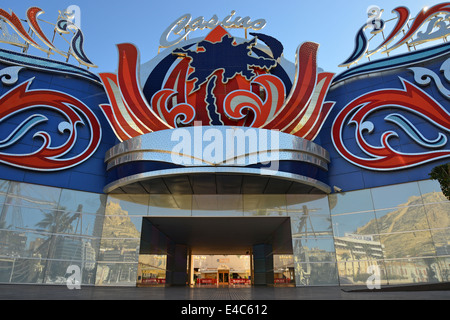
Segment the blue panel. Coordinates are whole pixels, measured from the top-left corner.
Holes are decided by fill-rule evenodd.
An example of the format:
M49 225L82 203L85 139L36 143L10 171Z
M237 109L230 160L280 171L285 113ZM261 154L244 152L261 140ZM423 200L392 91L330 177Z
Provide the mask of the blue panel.
M79 190L102 193L105 180L105 171L104 156L106 151L118 142L98 105L109 102L102 86L98 81L97 76L92 77L90 72L77 67L70 72L64 72L33 66L33 68L26 67L18 72L18 81L12 85L6 85L0 81L0 94L4 95L26 81L33 79L27 90L55 90L72 96L86 105L97 118L102 130L102 139L96 151L86 161L67 169L47 172L18 168L8 164L0 163L0 179L4 179ZM51 138L51 147L57 147L63 145L69 136L68 131L60 132L58 126L67 120L61 113L54 109L39 105L6 117L0 123L0 143L5 142L9 135L22 125L24 129L29 124L28 130L23 136L19 136L15 143L0 148L0 154L29 154L37 151L42 145L43 139L35 134L40 131L47 132ZM91 138L91 131L86 125L77 124L77 140L72 149L60 157L66 159L78 155L86 149ZM32 123L34 119L43 119L39 114L46 118L40 122ZM10 67L10 65L0 64L0 70ZM81 120L86 124L86 118Z
M418 84L410 67L420 67L436 74L448 91L448 80L440 70L442 65L448 58L448 54L442 55L449 50L450 46L446 44L382 61L377 61L352 68L336 77L325 100L337 102L323 127L320 136L321 145L330 152L331 162L329 166L329 186L337 185L345 191L374 187L418 180L429 179L429 174L434 167L440 164L450 162L450 156L427 163L407 168L402 167L397 170L383 171L364 168L350 162L342 156L333 145L331 129L334 121L341 111L351 102L357 98L370 92L389 89L398 90L404 90L402 79L406 80L430 97L444 109L450 112L450 99L442 94L433 80L426 86ZM363 136L366 142L375 147L381 146L381 135L388 131L393 131L398 135L388 140L393 149L403 153L420 153L438 150L450 150L450 128L443 128L426 119L420 114L415 113L412 109L397 105L388 103L380 110L375 111L364 119L365 124L374 126L372 132L364 131ZM342 133L346 149L356 156L369 160L371 156L365 153L355 140L355 125L346 120ZM416 141L435 140L439 138L439 134L445 135L447 143L438 147L437 141L433 149L433 143L421 145ZM392 114L398 114L409 122L404 124L397 118ZM393 69L399 62L406 67ZM388 71L388 66L390 62L394 63ZM414 139L414 133L422 134ZM442 136L440 142L445 141ZM441 117L446 118L445 113Z

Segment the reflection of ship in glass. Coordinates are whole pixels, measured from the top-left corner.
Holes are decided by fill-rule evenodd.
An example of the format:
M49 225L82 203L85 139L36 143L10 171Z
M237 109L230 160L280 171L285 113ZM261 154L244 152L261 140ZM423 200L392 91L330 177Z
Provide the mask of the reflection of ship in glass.
M445 257L439 257L449 254L448 232L450 225L449 212L449 202L442 202L440 194L432 192L419 196L411 196L406 203L400 204L395 208L375 211L376 218L371 220L351 233L347 233L342 237L335 237L336 256L339 262L339 272L342 282L356 283L367 280L367 269L371 264L380 267L382 279L386 279L391 283L403 283L448 281L448 268L445 261Z
M294 246L294 261L296 281L296 285L304 285L332 283L336 273L333 266L329 262L334 261L334 251L330 249L332 241L332 234L331 219L329 214L310 214L316 211L322 211L322 209L311 208L307 205L303 205L297 214L291 214L291 222L293 226L293 231L292 235Z

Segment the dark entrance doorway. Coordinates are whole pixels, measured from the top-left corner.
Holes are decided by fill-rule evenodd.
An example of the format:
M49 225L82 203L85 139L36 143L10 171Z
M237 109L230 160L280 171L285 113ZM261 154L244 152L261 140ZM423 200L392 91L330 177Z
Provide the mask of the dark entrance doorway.
M162 255L166 257L165 274L165 285L192 285L191 260L192 255L252 255L252 268L251 281L253 285L274 285L273 255L277 254L292 255L292 242L290 220L288 216L216 217L194 217L144 217L142 226L140 250L140 255ZM222 270L218 274L218 279L223 285L230 282L230 274Z

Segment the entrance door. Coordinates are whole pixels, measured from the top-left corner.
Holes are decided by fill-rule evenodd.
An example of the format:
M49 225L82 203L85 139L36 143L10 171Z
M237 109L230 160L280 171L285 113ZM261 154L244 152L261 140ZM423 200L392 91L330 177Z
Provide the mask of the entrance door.
M218 270L218 285L229 285L229 270Z

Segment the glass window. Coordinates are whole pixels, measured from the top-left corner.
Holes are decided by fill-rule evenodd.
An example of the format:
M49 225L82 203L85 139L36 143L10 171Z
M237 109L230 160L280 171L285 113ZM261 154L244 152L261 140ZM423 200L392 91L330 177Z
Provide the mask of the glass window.
M425 212L424 206L421 205L417 206L401 207L397 209L379 210L375 212L377 218L379 233L387 233L429 229L429 224Z
M331 219L330 215L322 214L308 215L304 215L296 214L291 216L291 229L293 237L328 237L333 236L332 228L331 223Z
M108 198L105 211L105 215L133 215L146 216L148 213L149 195L142 195L120 194L109 194Z
M436 262L439 268L440 272L439 277L440 275L440 281L445 282L446 282L450 281L450 257L448 256L446 257L438 257L436 258Z
M336 215L332 216L333 232L336 237L343 237L351 234L358 235L368 235L379 234L376 222L375 215L373 211L368 212L354 213L342 215Z
M329 195L329 204L330 210L332 215L344 213L360 212L373 210L373 206L371 194L369 189L365 189L367 190L363 190L341 193L337 193Z
M213 215L222 216L243 216L243 200L242 195L193 195L192 200L193 200L192 207L192 215L195 216Z
M296 261L304 263L307 262L335 262L335 253L334 242L332 238L327 239L307 238L293 238L293 251Z
M436 254L438 256L443 256L450 255L450 228L447 228L443 229L432 229L431 232L432 239L435 246Z
M324 214L329 215L330 213L328 199L327 195L302 195L288 194L286 196L287 208L289 215L297 213L305 214L306 213L311 215L314 214Z
M307 264L303 263L294 263L295 273L295 280L297 286L310 286L327 285L334 286L338 285L338 279L336 263L311 263Z
M1 180L0 181L0 204L1 204L5 201L6 195L8 191L9 185L9 181Z
M339 280L340 285L384 285L388 283L387 278L386 272L383 261L372 260L368 261L360 260L344 260L338 263Z
M380 236L364 235L349 235L344 237L334 238L335 242L336 258L339 261L359 261L366 260L364 261L380 260L384 258L384 252L383 254L384 247L380 241Z
M61 197L59 203L59 210L65 210L75 212L91 213L96 214L104 214L104 210L106 202L106 195L63 189L61 193Z
M442 278L441 272L438 261L434 258L430 257L431 258L415 258L391 260L387 260L385 261L387 276L390 284L412 283L435 282Z
M328 206L328 202L327 198L321 195L287 195L288 210L288 214L291 218L291 225L293 237L294 235L305 237L312 236L317 237L332 236L331 218Z
M140 233L142 225L142 218L140 217L119 216L113 215L107 215L104 219L102 234L102 239L140 239Z
M138 264L137 262L135 263L98 263L97 267L95 283L97 285L114 285L135 286L136 284Z
M247 216L281 216L286 215L286 199L285 195L274 195L271 194L267 195L243 195L243 200L244 214Z
M441 202L437 203L429 204L424 205L424 207L428 220L430 228L434 229L437 228L450 228L450 202Z
M19 283L42 283L43 272L45 265L45 261L40 259L26 259L15 257L9 260L4 260L0 263L0 267L2 270L1 274L2 282Z
M436 255L435 247L431 237L431 233L428 229L427 231L408 232L404 232L380 235L381 242L383 245L385 258L390 259L411 257L432 256Z
M43 209L56 209L59 201L61 190L60 188L49 187L45 186L35 185L15 182L11 182L10 188L5 203L12 205L24 206Z
M402 206L418 205L423 204L420 191L417 182L408 183L376 188L371 189L373 200L375 210L383 209L392 208Z
M26 253L27 238L25 234L21 232L21 233L16 232L8 230L0 230L0 256L24 256Z
M43 267L42 273L43 283L49 284L53 284L66 285L68 278L75 275L73 267L75 266L81 269L80 270L81 284L93 284L94 280L95 270L91 263L82 263L79 261L71 261L46 260L42 261Z
M57 210L59 209L45 210L38 208L25 207L19 206L5 205L2 212L3 222L4 228L23 231L24 230L34 230L51 233L65 233L83 235L92 235L95 225L96 216Z
M444 195L442 192L439 182L435 180L426 180L418 182L419 188L422 195L423 202L424 204L445 201L449 201Z
M161 195L151 194L149 202L149 210L148 214L152 216L168 216L166 215L175 216L191 216L192 199L192 195Z

